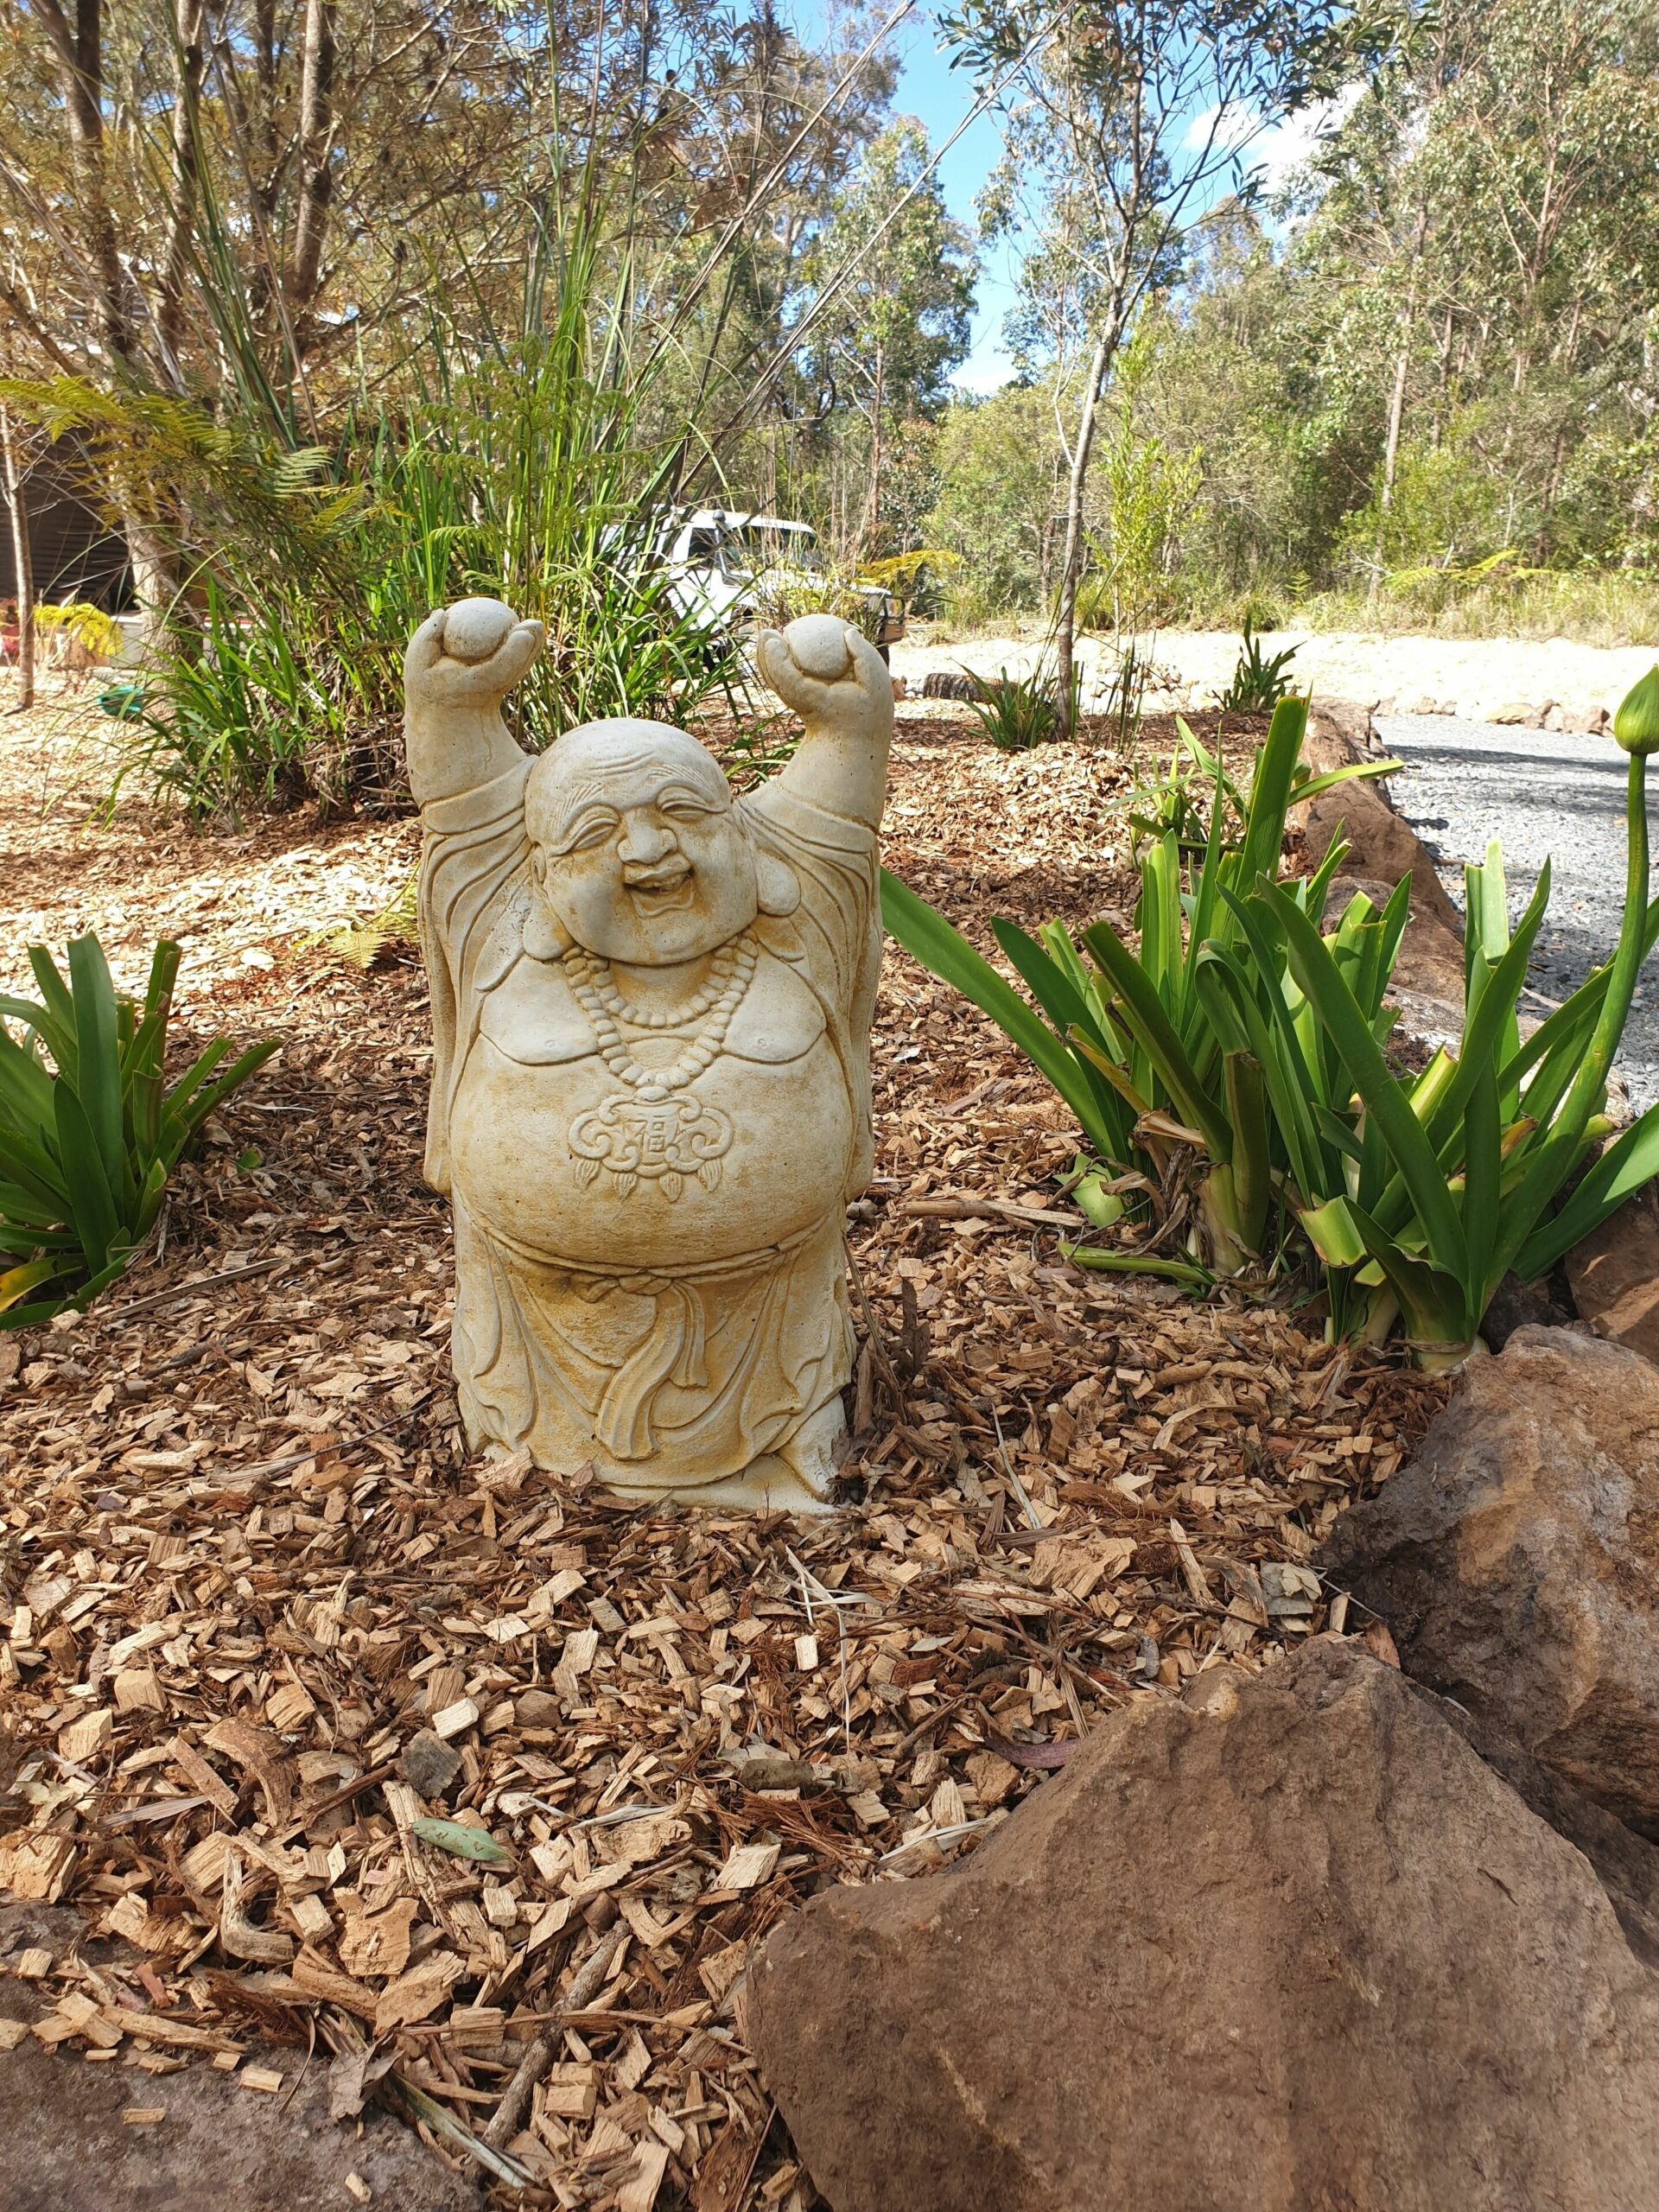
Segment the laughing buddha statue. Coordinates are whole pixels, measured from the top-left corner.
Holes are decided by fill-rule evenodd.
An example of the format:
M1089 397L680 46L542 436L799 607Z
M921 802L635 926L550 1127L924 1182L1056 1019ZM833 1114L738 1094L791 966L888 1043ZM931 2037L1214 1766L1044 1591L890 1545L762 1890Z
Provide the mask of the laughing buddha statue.
M405 656L406 755L424 827L420 911L435 1042L426 1178L453 1201L458 1284L453 1350L461 1408L471 1445L570 1473L584 1465L623 1499L810 1510L828 1503L852 1352L842 1253L844 1209L873 1166L868 1038L880 954L877 845L893 722L891 679L861 634L829 616L808 616L760 639L760 671L805 725L798 751L772 782L734 801L717 763L686 733L654 721L618 718L575 728L533 760L507 734L499 702L542 651L543 631L494 600L471 600L430 616Z

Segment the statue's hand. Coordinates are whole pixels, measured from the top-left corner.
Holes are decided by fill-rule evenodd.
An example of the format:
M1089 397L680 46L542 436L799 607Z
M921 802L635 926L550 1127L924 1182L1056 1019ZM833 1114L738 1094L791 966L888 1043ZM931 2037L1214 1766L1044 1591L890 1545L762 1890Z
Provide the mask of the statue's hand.
M764 632L758 643L757 658L761 674L781 699L800 715L810 733L886 742L893 727L893 689L889 671L874 647L854 627L830 615L807 615L794 620L783 632Z
M503 601L473 597L431 614L411 638L404 658L405 702L411 713L427 709L488 710L495 707L532 664L543 648L546 631L538 620L520 621Z

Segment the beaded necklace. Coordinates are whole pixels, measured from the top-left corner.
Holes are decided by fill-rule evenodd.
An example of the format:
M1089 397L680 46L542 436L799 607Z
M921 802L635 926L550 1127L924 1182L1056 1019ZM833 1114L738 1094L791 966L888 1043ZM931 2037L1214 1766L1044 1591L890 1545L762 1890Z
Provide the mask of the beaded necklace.
M754 975L760 950L747 931L715 953L709 978L691 998L676 1009L630 1010L616 987L609 963L575 945L564 956L563 964L572 991L594 1030L602 1058L613 1076L646 1102L658 1102L693 1083L720 1055L733 1018ZM619 1022L637 1029L661 1032L705 1020L704 1025L667 1067L654 1069L641 1065L623 1040Z

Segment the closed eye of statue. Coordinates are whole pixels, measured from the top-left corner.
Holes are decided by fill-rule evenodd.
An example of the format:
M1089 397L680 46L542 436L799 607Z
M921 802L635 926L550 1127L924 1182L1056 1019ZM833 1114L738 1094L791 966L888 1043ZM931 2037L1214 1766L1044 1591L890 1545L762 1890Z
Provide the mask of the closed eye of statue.
M596 849L609 842L615 835L620 826L620 818L613 814L608 812L582 817L568 836L563 850L566 853Z

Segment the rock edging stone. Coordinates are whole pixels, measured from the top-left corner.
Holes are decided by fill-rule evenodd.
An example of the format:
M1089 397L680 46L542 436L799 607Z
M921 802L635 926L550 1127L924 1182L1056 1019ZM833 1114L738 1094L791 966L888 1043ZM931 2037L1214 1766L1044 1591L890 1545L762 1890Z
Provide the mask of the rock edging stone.
M1508 1738L1640 1834L1659 1837L1659 1370L1636 1352L1575 1330L1522 1326L1496 1357L1471 1362L1413 1463L1335 1523L1320 1567L1387 1622L1408 1673L1459 1702L1481 1731Z
M1377 779L1341 783L1292 810L1291 822L1301 830L1309 860L1319 863L1339 833L1350 849L1333 886L1326 912L1338 914L1356 891L1363 891L1380 907L1403 876L1411 880L1410 913L1389 996L1401 1007L1408 1028L1433 1041L1461 1033L1464 954L1462 923L1424 843L1395 808ZM1382 749L1363 708L1339 705L1313 708L1302 757L1317 773L1381 757Z
M762 2071L817 2183L838 2212L1639 2212L1659 2202L1659 1981L1633 1955L1587 1860L1536 1818L1413 1685L1351 1644L1325 1637L1202 1711L1147 1697L1119 1712L959 1870L822 1894L775 1930L754 1967L747 2017Z

